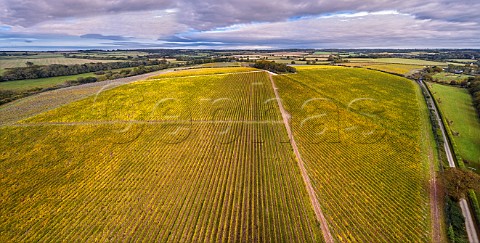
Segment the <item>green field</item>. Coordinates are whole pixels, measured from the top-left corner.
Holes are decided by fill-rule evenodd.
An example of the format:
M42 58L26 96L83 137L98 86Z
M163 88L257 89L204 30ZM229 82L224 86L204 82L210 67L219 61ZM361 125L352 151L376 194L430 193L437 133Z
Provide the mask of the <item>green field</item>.
M70 58L66 58L61 55L48 55L50 56L42 55L37 56L26 56L25 58L21 57L6 57L0 58L0 72L4 72L6 68L22 67L26 67L26 62L31 62L37 65L41 65L62 64L66 65L79 64L89 63L108 62L117 62L114 60L94 60L86 59Z
M299 147L333 235L338 242L427 242L430 238L430 215L428 190L425 186L429 180L427 152L424 144L424 128L428 127L422 97L418 95L418 87L410 80L374 71L339 67L326 67L318 69L298 69L298 74L280 75L274 77L281 95L292 118L291 122Z
M118 57L125 58L130 57L128 56L135 58L145 56L149 54L150 53L138 51L94 51L96 52L92 52L86 53L88 52L78 53L72 53L72 55L82 56L86 56L94 58L98 57L105 58L114 58Z
M321 51L317 51L312 54L317 55L334 55L338 53L339 52L329 52Z
M346 60L348 60L351 62L360 62L365 63L369 62L378 63L382 63L401 64L418 65L427 66L425 65L432 66L446 66L447 64L448 63L438 62L428 61L417 59L394 58L350 58Z
M437 80L438 82L449 83L452 81L454 81L459 82L464 81L470 77L473 77L469 75L457 74L450 73L444 72L440 72L442 73L436 73L436 74L432 76L433 80Z
M475 168L477 172L480 172L480 122L476 112L472 104L472 98L466 89L432 83L430 85L433 95L438 102L441 110L445 117L450 122L449 126L452 132L457 147L462 158L467 161L466 166Z
M46 88L51 87L62 84L69 80L75 80L80 77L93 77L97 76L93 73L85 73L83 74L74 75L68 76L62 76L47 78L34 79L22 80L8 81L0 82L0 90L5 90L22 91L29 90L37 88Z

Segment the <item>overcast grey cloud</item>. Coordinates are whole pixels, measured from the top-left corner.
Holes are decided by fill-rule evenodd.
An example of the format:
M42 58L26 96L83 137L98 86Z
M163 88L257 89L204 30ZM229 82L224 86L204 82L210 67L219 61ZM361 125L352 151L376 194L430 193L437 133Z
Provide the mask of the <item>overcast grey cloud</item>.
M447 1L443 0L411 1L383 0L355 1L347 0L323 0L315 1L293 0L260 1L256 0L230 0L226 1L214 0L197 1L177 0L36 0L0 0L0 33L4 36L18 36L14 38L0 38L0 48L22 47L26 48L50 41L56 46L84 46L88 48L93 45L107 48L120 46L131 48L136 45L140 47L191 48L195 47L230 48L250 47L257 48L313 48L414 47L480 47L480 16L476 13L480 6L480 2L471 0Z

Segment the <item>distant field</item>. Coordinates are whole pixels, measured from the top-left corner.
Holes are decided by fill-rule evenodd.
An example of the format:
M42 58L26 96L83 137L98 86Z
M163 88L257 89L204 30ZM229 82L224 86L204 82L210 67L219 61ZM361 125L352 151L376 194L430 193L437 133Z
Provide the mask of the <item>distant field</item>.
M477 61L478 60L466 59L452 59L448 60L448 61L460 63L476 63Z
M50 87L64 83L69 80L75 80L80 77L93 77L98 76L93 73L86 73L82 74L67 76L63 76L47 78L34 79L22 80L8 81L0 82L0 90L6 90L23 91L38 88L45 88Z
M399 64L420 65L425 66L423 65L436 66L446 66L447 64L448 63L439 62L427 61L418 59L414 59L394 58L349 58L348 60L351 62L358 62L365 63L369 62L378 63L386 63Z
M150 79L168 78L177 77L190 76L209 75L216 74L229 73L240 72L259 71L258 69L247 67L224 67L222 68L199 68L183 69L179 69L176 71L149 78Z
M314 52L314 55L329 55L336 54L339 52L328 52L322 51L321 51Z
M76 64L92 63L103 62L118 62L115 60L94 60L84 59L70 58L66 58L62 56L54 57L37 57L33 58L29 55L28 58L0 58L0 69L3 73L7 68L22 67L26 67L26 62L31 62L37 65L63 64L67 65Z
M480 122L472 104L472 98L466 89L432 83L431 82L430 86L434 96L437 100L442 111L448 121L454 121L449 126L453 133L458 133L458 135L453 137L459 150L460 155L465 159L472 163L466 165L477 169L475 170L480 173Z
M146 52L134 51L106 51L102 52L96 51L97 52L86 53L88 52L82 53L72 53L72 55L82 56L97 57L109 58L109 57L113 58L117 57L126 58L130 56L130 57L134 58L144 56L150 54Z
M424 144L424 127L428 127L423 100L418 94L418 88L411 80L370 70L339 67L324 67L316 69L299 68L297 74L278 75L274 77L287 110L291 115L292 128L301 153L335 240L339 242L428 242L430 238L430 215L428 190L425 186L428 182L428 160Z
M288 60L278 59L274 59L269 61L275 61L276 63L291 64L292 62L293 61L295 62L295 64L305 65L306 63L306 61L302 61L294 60Z
M65 83L67 81L71 80L75 80L80 77L95 77L99 76L92 72L91 73L77 74L79 75L62 76L46 78L34 79L21 80L7 81L0 82L0 90L4 90L23 91L29 90L37 88L46 88ZM130 70L134 67L130 67L128 68L124 68L108 70L114 72L119 72L122 70Z
M208 63L200 65L203 67L208 67L210 68L215 67L213 68L222 67L239 67L242 65L238 62L217 62L215 63Z
M334 66L322 65L300 65L296 66L293 66L298 70L303 70L320 69L330 69Z
M394 63L386 64L368 63L370 62L363 63L359 63L353 62L351 63L344 63L340 64L343 66L358 67L363 67L369 69L377 70L395 74L406 75L411 73L417 70L421 70L425 67L421 65L403 64L392 64Z
M415 71L421 70L425 67L423 66L418 65L400 64L381 64L377 65L371 65L367 66L367 68L392 73L404 75L410 74Z
M468 75L458 74L449 73L445 72L441 72L434 75L431 77L435 80L439 80L437 81L442 82L448 83L451 81L455 81L460 82L465 80L473 76Z

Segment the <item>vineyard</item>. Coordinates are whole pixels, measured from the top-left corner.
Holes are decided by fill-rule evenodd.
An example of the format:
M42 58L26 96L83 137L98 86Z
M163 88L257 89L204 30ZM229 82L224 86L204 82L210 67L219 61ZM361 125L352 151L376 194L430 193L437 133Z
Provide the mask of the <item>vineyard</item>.
M193 68L181 70L178 70L181 72L173 72L156 76L151 77L148 79L155 79L171 77L183 77L196 76L203 75L224 74L254 71L258 71L258 69L251 68L247 67L214 67L210 68Z
M290 112L293 132L314 187L316 191L333 235L337 241L356 242L428 242L430 238L430 220L428 190L428 165L426 159L420 154L426 154L422 145L421 128L425 119L421 119L418 96L413 83L403 78L368 70L337 67L326 67L315 69L300 69L298 74L274 76L286 109Z
M176 78L161 78L132 83L99 93L92 97L68 104L12 125L0 127L0 177L2 193L0 212L0 241L124 241L223 242L227 241L306 242L321 242L323 239L285 131L268 77L263 71L238 74Z
M239 68L192 69L162 74L140 81L128 80L102 88L98 83L64 89L18 101L1 108L0 145L0 188L2 192L0 211L0 242L67 241L249 242L323 242L324 238L288 136L268 74L254 68ZM325 66L299 66L295 74L273 76L283 103L291 118L291 126L307 171L333 238L340 242L429 242L431 230L426 149L421 143L425 121L414 84L403 78L364 69Z

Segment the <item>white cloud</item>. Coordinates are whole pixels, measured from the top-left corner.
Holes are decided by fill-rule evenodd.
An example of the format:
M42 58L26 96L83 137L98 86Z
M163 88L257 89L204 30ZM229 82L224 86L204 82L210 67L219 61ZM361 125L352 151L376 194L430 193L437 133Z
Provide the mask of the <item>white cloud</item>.
M98 37L102 43L106 41L125 40L151 45L164 44L169 47L173 45L193 47L193 43L211 43L213 47L220 48L220 42L230 46L287 47L403 47L478 47L480 42L480 18L476 10L480 8L480 2L469 0L412 0L408 1L392 0L369 0L363 1L341 0L281 0L269 1L247 0L119 0L0 0L0 26L8 26L0 29L0 33L15 34L37 35L36 43L45 35L65 36L65 39L86 35L91 39ZM168 41L182 38L186 39L178 43ZM168 42L156 41L158 39Z
M277 43L286 47L316 47L320 48L331 47L412 47L416 45L426 46L455 47L465 39L479 39L480 33L480 27L478 23L472 22L459 23L439 20L419 19L412 15L391 11L382 11L380 12L366 12L331 15L327 17L323 16L316 18L302 18L297 20L281 22L237 25L219 30L199 32L195 32L181 37L194 40L211 41L221 40L225 42L240 43ZM470 45L473 43L465 43Z
M104 15L87 17L46 21L27 28L19 26L14 26L13 31L25 33L40 33L61 34L78 36L86 34L99 33L103 35L117 35L140 38L156 39L162 36L167 36L179 32L187 30L188 27L177 22L177 18L174 12L168 11L157 10L155 11L143 11L124 13L116 13Z

